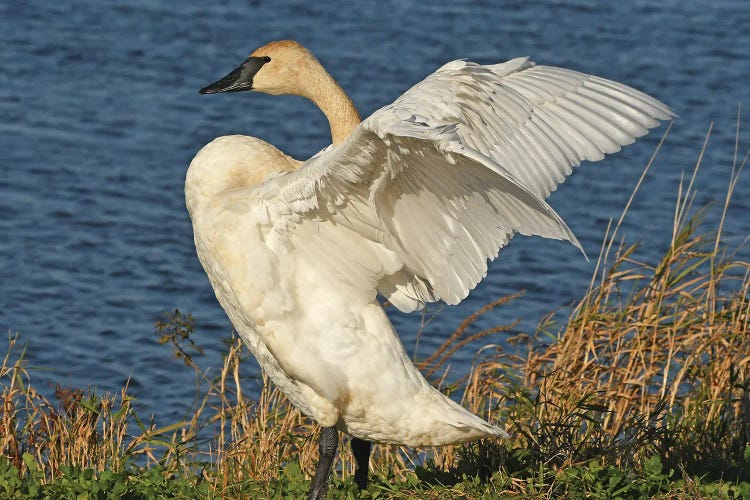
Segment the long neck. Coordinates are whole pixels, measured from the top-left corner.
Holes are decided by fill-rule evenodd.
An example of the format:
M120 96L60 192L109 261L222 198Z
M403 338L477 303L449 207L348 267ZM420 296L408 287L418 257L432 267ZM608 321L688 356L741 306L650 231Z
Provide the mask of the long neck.
M358 125L361 121L358 111L351 100L333 78L320 66L316 80L309 97L322 111L328 119L331 131L333 145L340 145Z

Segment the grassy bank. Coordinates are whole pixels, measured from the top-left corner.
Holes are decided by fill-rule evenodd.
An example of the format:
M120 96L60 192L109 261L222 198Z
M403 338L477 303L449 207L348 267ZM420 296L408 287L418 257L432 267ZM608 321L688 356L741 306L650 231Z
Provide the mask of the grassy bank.
M624 244L614 223L605 241L588 291L574 308L566 325L555 329L544 321L533 335L515 334L498 346L499 332L512 330L512 324L477 332L472 326L477 319L516 300L517 296L504 297L473 313L439 349L418 364L429 380L460 398L465 406L508 429L512 438L421 452L394 446L375 446L371 464L375 477L363 498L495 498L504 494L523 497L691 498L700 497L750 498L750 264L722 242L724 216L743 162L739 161L730 179L719 222L713 228L702 225L703 210L693 210L693 177L681 185L669 241L643 242L669 248L657 263L639 262L637 245ZM256 401L245 396L239 367L247 355L237 338L228 344L220 376L209 379L192 358L201 349L192 342L193 318L175 311L156 325L158 337L197 374L203 391L190 419L159 428L135 412L126 387L117 395L102 395L79 389L59 388L51 401L31 387L19 338L12 335L0 369L0 498L152 498L156 497L303 498L317 457L317 428L267 382ZM455 351L482 338L489 344L477 352L471 372L458 383L443 388L446 369ZM337 460L330 498L359 497L352 480L353 460L344 439Z

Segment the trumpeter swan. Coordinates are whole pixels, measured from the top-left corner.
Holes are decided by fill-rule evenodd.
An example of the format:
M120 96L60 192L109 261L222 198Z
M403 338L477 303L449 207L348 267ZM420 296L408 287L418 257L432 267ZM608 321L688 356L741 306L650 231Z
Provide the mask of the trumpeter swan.
M279 41L257 49L234 71L199 92L203 94L249 90L305 96L318 106L329 120L333 144L303 163L259 139L239 135L216 138L195 156L187 173L185 191L197 252L222 307L264 371L295 405L322 425L321 454L309 498L324 498L340 431L350 434L358 468L355 478L360 488L366 485L370 441L419 447L458 443L507 433L475 416L430 386L412 364L376 296L379 292L401 311L413 311L432 301L458 304L486 274L487 264L516 233L565 240L581 247L567 225L544 200L582 160L596 161L630 143L673 114L664 104L625 85L569 70L536 65L525 57L487 66L463 61L451 61L362 122L353 103L308 50L294 41Z

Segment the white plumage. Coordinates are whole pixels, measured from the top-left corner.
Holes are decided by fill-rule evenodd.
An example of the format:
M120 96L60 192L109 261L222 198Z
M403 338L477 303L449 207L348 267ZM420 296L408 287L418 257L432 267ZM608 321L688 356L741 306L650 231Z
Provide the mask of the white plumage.
M294 42L275 42L255 51L242 68L251 63L250 84L254 90L302 95L316 102L330 119L334 144L301 164L259 139L242 136L221 137L203 148L191 163L186 180L186 200L194 226L196 249L220 303L264 370L298 407L325 427L334 426L360 439L420 446L454 443L506 433L473 415L431 387L411 363L377 298L379 292L402 311L412 311L438 299L456 305L487 274L487 263L517 233L566 240L581 248L571 230L544 200L582 160L596 161L630 143L673 113L662 103L625 85L564 69L536 65L524 57L489 66L453 60L359 124L355 107L310 53ZM204 92L216 92L245 85L231 74Z

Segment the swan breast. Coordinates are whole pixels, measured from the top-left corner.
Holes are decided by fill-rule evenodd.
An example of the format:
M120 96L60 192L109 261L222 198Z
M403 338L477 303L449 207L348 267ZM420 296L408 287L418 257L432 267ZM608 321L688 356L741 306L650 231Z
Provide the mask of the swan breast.
M192 217L195 213L195 208L200 204L209 204L223 198L225 194L241 189L251 188L260 184L271 174L298 169L302 163L285 154L272 145L255 137L240 135L229 135L216 138L201 149L192 161L186 175L185 187L186 203Z

